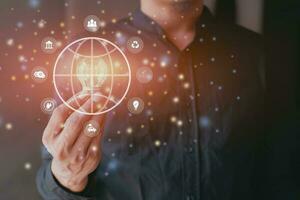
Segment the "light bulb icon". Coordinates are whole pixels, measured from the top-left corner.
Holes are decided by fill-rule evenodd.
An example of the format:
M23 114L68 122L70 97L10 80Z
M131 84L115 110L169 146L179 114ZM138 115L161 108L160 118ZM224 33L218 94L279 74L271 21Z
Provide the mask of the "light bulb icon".
M99 58L89 59L87 59L83 58L85 59L80 59L77 65L76 75L81 84L83 92L84 91L92 91L99 90L100 88L103 84L105 82L108 68L107 65L103 59Z
M137 110L140 104L138 100L134 100L133 102L133 106L135 111Z

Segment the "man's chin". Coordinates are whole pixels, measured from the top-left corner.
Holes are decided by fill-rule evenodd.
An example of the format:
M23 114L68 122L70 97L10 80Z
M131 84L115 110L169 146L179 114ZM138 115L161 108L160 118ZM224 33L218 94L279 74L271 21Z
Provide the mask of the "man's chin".
M174 6L177 10L184 11L188 11L193 8L194 5L196 4L197 0L172 0Z

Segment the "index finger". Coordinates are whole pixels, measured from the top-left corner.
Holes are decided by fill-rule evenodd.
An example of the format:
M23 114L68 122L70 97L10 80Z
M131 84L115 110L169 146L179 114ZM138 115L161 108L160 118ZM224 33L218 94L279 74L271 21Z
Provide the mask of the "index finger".
M64 128L60 135L60 140L63 140L65 145L67 149L71 149L76 140L80 134L83 128L85 123L92 118L90 115L86 115L82 113L76 112L75 112L71 114L66 121L65 124ZM96 97L92 99L91 98L80 107L80 109L85 111L89 109L91 109L92 105L100 101L101 98L100 97Z

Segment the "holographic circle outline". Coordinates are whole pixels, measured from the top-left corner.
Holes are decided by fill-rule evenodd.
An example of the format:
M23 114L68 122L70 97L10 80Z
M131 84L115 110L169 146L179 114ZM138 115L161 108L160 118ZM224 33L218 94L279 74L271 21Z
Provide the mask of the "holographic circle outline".
M57 44L57 40L55 38L51 37L48 36L48 37L43 38L41 42L40 47L43 52L47 54L52 54L56 52L58 48ZM50 42L54 43L54 45L53 49L47 49L43 46L45 45L47 41L52 41Z
M144 66L140 67L137 70L135 76L136 74L136 79L142 84L146 84L151 82L153 80L154 76L153 70L150 67ZM147 71L148 74L146 76L148 77L144 79L145 78L140 76L143 72L143 70ZM149 76L150 74L151 78L149 79L148 75Z
M46 114L52 114L54 110L57 106L57 103L55 99L51 98L45 98L41 101L40 106L41 110ZM46 110L44 106L46 105L44 104L48 102L51 102L53 104L53 108L50 110Z
M145 107L145 102L143 101L144 100L138 97L134 97L130 99L129 100L127 103L127 107L130 112L131 113L136 115L140 114L144 111ZM132 105L135 100L136 102L136 100L140 103L140 107L141 108L137 109L132 108L133 105Z
M94 33L98 32L101 27L100 26L101 21L99 17L95 15L90 15L86 16L83 22L83 27L84 27L86 31L93 33ZM89 20L91 20L91 19L95 20L97 23L97 27L93 30L94 29L87 26Z
M110 41L103 38L95 37L85 37L76 40L68 44L59 54L55 62L54 68L52 78L53 76L53 82L55 90L58 96L67 107L76 112L86 115L91 115L95 116L96 115L100 115L109 112L118 106L124 99L128 93L131 83L132 79L131 74L131 67L129 63L128 59L123 51L117 45ZM57 75L56 73L56 69L59 61L65 52L69 51L68 49L75 44L86 40L94 40L104 42L111 45L120 52L124 59L126 63L128 71L128 75L125 77L128 77L128 82L127 87L123 95L115 104L111 107L110 108L100 112L90 113L92 112L84 112L78 109L76 109L69 105L65 99L61 96L57 87L56 80ZM110 97L105 96L105 98L110 99ZM75 96L79 93L75 94L72 94ZM65 74L69 76L71 75L69 74Z
M137 36L132 36L134 37L130 37L127 41L127 47L128 51L134 54L137 54L143 51L144 47L144 42L141 38ZM133 48L132 45L132 43L135 41L137 41L139 45L139 47L137 48Z
M37 66L38 67L34 67L31 71L31 78L34 82L39 83L37 84L43 83L48 80L49 76L47 69L43 67ZM39 78L34 76L34 73L38 71L42 71L45 75L45 78Z

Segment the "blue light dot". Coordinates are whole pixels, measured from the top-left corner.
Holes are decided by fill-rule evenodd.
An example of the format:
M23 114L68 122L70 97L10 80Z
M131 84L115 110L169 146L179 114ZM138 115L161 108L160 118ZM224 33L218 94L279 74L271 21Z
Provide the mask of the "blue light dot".
M211 123L210 119L206 116L202 116L201 118L200 116L199 122L200 126L204 128L206 128L210 126L211 124Z
M40 3L40 0L29 0L29 5L31 8L35 8L39 7Z
M108 163L108 167L107 165L109 171L113 171L117 169L118 165L118 164L117 160L112 160Z

